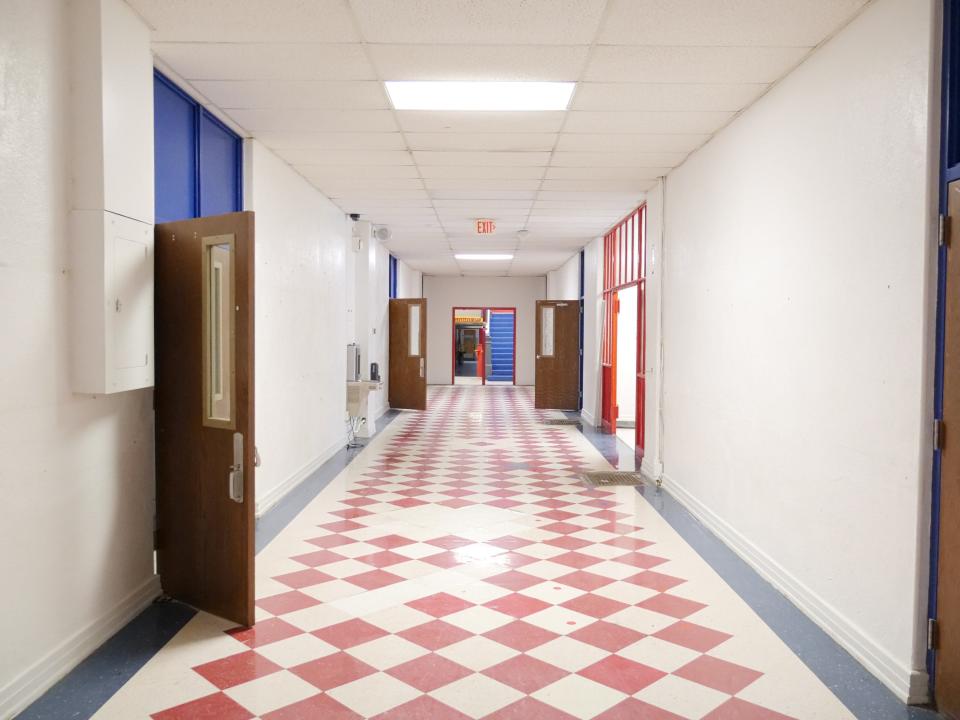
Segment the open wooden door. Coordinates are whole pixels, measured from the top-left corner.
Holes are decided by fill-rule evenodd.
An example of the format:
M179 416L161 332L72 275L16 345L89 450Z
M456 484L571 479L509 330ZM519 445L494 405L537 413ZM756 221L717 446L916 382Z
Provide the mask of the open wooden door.
M957 250L957 229L960 225L960 182L953 182L948 189L948 219L946 278L944 336L943 390L939 528L939 552L937 578L937 619L935 695L938 710L950 718L960 718L960 254Z
M579 304L575 301L536 301L536 324L535 407L539 409L554 409L577 410L579 397Z
M611 434L616 433L618 412L617 399L617 341L620 306L619 294L615 291L605 294L605 313L606 355L603 360L601 374L601 427L603 432Z
M427 384L426 379L426 299L390 299L389 383L388 399L390 408L422 410L426 409Z
M250 211L156 225L155 273L156 281L156 452L158 528L158 566L163 592L192 606L249 627L254 621L254 216Z

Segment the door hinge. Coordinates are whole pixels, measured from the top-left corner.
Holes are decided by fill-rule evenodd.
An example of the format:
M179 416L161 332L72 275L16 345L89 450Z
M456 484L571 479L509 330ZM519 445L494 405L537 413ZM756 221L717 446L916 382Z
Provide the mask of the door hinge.
M944 446L945 438L945 426L942 419L934 419L933 424L933 447L935 451L942 450Z
M951 217L942 214L939 216L938 239L938 246L943 246L950 247Z
M927 650L934 650L938 649L938 628L936 619L932 618L929 618L927 628Z

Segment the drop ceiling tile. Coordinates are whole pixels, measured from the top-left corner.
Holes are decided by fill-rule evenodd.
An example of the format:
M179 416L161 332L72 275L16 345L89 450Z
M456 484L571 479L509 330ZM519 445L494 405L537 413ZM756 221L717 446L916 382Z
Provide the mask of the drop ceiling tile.
M229 116L246 129L257 135L260 131L281 132L326 132L347 131L389 132L397 130L391 111L381 110L318 110L296 109L283 110L263 109L239 109L228 112Z
M541 181L534 179L497 180L493 179L458 179L433 178L424 180L425 187L432 192L439 191L464 191L478 193L486 193L512 191L525 191L532 192L538 189Z
M607 82L710 83L771 83L778 79L799 63L808 52L809 48L773 47L649 47L621 46L597 46L583 79L588 81Z
M619 152L555 152L552 157L550 165L555 168L560 167L606 167L610 168L617 167L635 168L642 167L673 167L680 164L686 157L688 153L649 153L629 151Z
M578 85L571 104L572 110L604 111L738 111L746 107L759 97L770 85L765 83L704 84L696 83L582 83Z
M631 204L635 207L642 203L646 193L642 191L624 191L602 192L579 190L555 190L543 189L538 195L537 201L562 201L574 203L582 203L595 206L599 206L605 203L611 205L621 204L625 206Z
M495 132L469 133L421 133L412 132L405 134L411 150L438 151L550 151L554 146L559 136L555 133L499 133Z
M654 179L666 175L670 168L662 167L634 167L547 167L545 178L549 180L645 180Z
M186 80L244 80L273 79L300 80L376 80L376 75L360 44L278 43L153 43L153 49L158 57Z
M359 41L346 4L339 0L244 0L241 4L231 0L181 0L173 2L169 0L128 0L129 4L145 19L152 29L154 40L196 41L201 42L238 42L303 41L315 43Z
M413 111L397 111L398 120L402 129L406 132L419 132L428 133L441 132L474 133L494 132L509 133L525 132L538 133L553 133L559 131L565 112L455 112Z
M334 184L341 179L381 181L385 179L408 178L419 178L416 167L411 165L388 165L376 167L357 165L310 165L294 164L295 169L309 179L325 184Z
M414 201L418 203L430 203L429 195L424 189L408 190L397 189L391 190L366 190L362 188L351 192L342 193L339 197L349 201L382 207L386 206L407 205Z
M395 150L338 150L300 147L287 149L275 149L276 154L295 165L368 166L414 165L410 152Z
M543 177L545 168L541 167L505 166L501 167L480 165L463 165L455 166L436 165L432 166L420 166L420 171L423 177L429 179L440 179L444 178L457 179L469 179L473 178L486 179L539 179Z
M352 0L351 5L365 40L374 43L425 43L465 45L482 44L587 45L592 41L599 26L605 2L601 0L527 0L519 3L514 0L440 0L410 0L406 2L391 0Z
M375 109L391 109L382 83L370 81L348 81L344 82L330 81L278 80L218 80L214 81L193 81L192 85L215 104L226 110L238 108L293 108L354 110Z
M347 151L404 150L405 146L402 133L398 132L372 132L368 133L350 132L328 132L288 133L266 132L258 133L257 138L265 145L275 150L298 150L302 149L317 150Z
M533 201L524 199L514 200L481 200L451 199L437 198L432 202L439 212L447 212L474 213L479 210L488 210L495 207L501 211L518 213L529 211L533 205Z
M689 153L710 139L710 134L648 134L626 133L622 134L584 133L574 133L564 132L558 138L557 151L598 152L664 152Z
M465 152L439 151L414 151L413 156L419 166L496 166L500 167L509 166L546 166L550 158L550 152Z
M732 0L720 3L706 3L701 0L672 0L668 3L658 0L611 0L606 21L597 41L604 44L645 45L697 45L814 46L844 24L865 4L866 0Z
M678 133L703 134L714 132L725 125L734 117L735 113L729 112L575 112L569 112L565 130L570 132L647 133L667 133L672 131Z
M494 48L482 45L384 45L370 44L368 48L381 77L386 80L557 81L574 81L578 79L586 62L588 46L507 45Z

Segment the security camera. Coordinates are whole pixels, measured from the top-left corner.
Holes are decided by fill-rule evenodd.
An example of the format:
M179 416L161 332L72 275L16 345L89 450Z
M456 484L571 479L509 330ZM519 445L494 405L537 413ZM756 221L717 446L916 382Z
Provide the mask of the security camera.
M351 220L355 222L359 221L360 217L361 217L359 213L350 213L349 216Z

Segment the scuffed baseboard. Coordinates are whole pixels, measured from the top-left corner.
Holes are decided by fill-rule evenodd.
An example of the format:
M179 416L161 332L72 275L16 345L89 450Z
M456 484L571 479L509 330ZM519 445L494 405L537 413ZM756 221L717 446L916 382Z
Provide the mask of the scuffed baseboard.
M901 664L851 620L838 611L810 588L716 514L668 474L662 474L663 486L705 526L845 649L906 704L922 704L928 700L928 677L926 673Z
M71 636L24 671L0 690L0 718L10 718L21 712L37 699L147 607L161 592L159 576L153 575L107 612Z
M338 452L345 447L347 440L346 433L322 452L322 453L283 482L263 495L256 503L256 518L258 519L266 513Z

